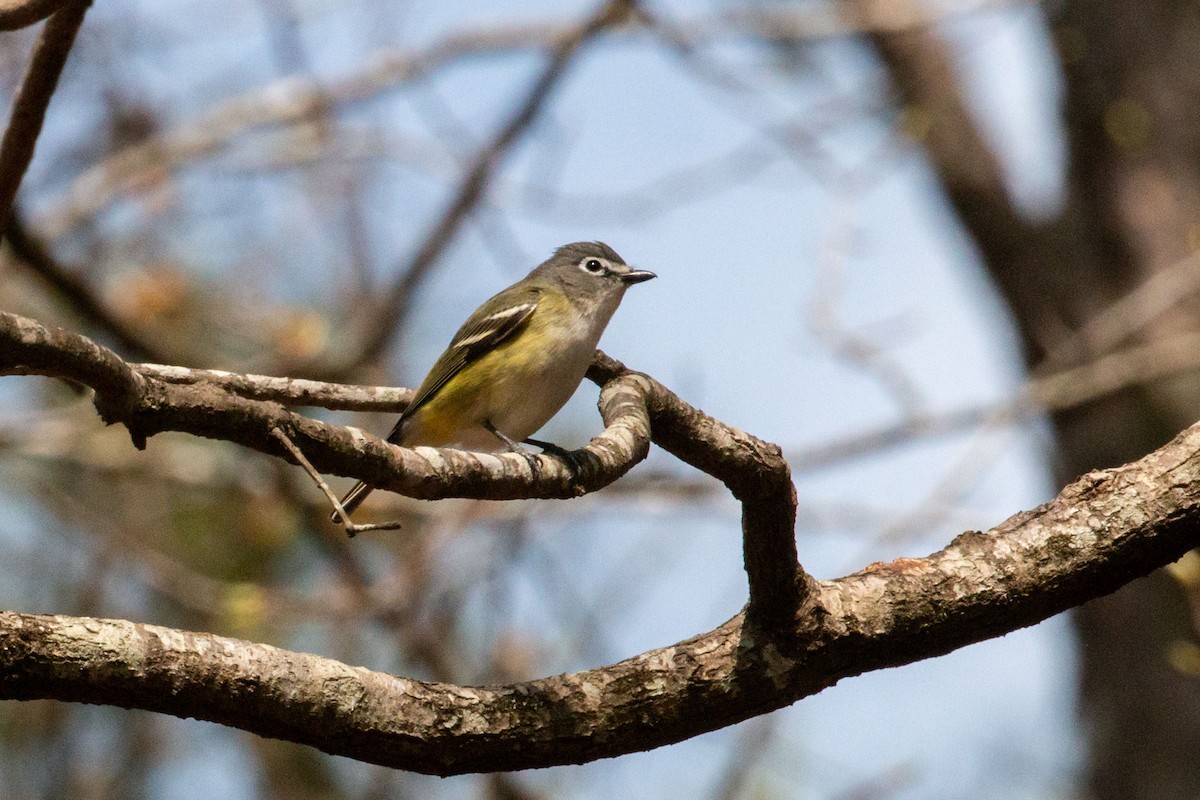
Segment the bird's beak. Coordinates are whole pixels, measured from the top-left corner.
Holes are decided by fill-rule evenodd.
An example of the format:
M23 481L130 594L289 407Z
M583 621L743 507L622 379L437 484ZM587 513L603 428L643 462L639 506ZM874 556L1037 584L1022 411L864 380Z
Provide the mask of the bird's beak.
M620 275L621 280L628 285L644 282L657 277L655 273L647 270L631 270Z

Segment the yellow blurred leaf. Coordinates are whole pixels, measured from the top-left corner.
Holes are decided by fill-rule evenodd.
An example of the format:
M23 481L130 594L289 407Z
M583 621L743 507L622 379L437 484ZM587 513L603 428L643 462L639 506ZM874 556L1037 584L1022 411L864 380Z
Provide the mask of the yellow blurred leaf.
M252 631L258 629L266 618L268 605L265 593L259 585L247 582L241 582L232 585L224 600L223 616L228 627L237 631Z
M900 111L898 123L899 131L908 139L915 142L921 142L928 136L933 124L933 116L929 109L921 105L907 105Z
M283 356L292 359L306 359L315 356L328 346L330 335L329 323L325 317L311 310L296 310L283 313L270 334L275 349Z
M154 322L166 318L178 317L186 308L189 295L189 286L187 276L176 268L158 265L123 273L116 278L113 287L113 302L123 316L142 322Z
M1168 573L1186 590L1190 592L1200 591L1200 553L1194 550L1188 552L1178 560L1167 567Z
M1149 112L1144 105L1134 99L1124 98L1115 101L1107 107L1104 113L1104 127L1110 138L1120 147L1126 150L1135 150L1144 147L1151 137L1152 129L1152 120Z
M1167 659L1172 668L1181 673L1191 677L1200 678L1200 647L1195 643L1179 640L1170 645L1167 650Z

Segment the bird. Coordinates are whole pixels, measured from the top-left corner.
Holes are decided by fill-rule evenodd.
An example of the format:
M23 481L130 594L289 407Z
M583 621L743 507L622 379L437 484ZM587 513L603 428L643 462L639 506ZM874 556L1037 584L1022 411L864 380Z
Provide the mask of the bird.
M561 455L565 451L551 444L529 438L563 407L581 383L604 330L629 286L658 277L651 271L631 268L607 243L593 241L564 244L524 278L488 299L469 316L420 384L412 400L385 440L401 446L455 447L480 451L506 450L527 453L522 444L531 444ZM341 499L345 522L375 487L360 481ZM335 524L341 517L336 510L330 518Z

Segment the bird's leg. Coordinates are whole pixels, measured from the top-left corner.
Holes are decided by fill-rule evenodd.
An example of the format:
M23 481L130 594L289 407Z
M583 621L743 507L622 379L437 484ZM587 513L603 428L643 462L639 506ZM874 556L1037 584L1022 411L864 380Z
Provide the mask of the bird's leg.
M503 442L511 452L522 453L530 452L519 443L497 428L489 421L485 420L482 424L485 429Z
M531 438L525 438L523 443L539 447L546 453L558 457L566 464L572 475L573 479L578 479L583 465L581 460L576 453L553 443Z
M520 454L525 457L530 466L535 478L540 476L540 462L537 454L531 452L520 443L513 439L497 428L490 421L485 420L482 425L491 433L501 440L507 447L512 452Z
M532 445L538 447L545 453L565 459L569 459L571 454L568 450L552 443L532 438L525 438L522 443Z

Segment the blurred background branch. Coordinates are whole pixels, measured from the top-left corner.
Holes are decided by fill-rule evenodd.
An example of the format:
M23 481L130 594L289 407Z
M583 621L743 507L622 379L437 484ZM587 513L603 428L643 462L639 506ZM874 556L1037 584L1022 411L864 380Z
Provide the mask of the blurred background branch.
M599 237L664 279L611 326L604 346L735 425L783 443L799 483L799 552L815 575L837 575L868 560L923 555L963 528L986 529L1014 508L1034 506L1077 474L1148 453L1197 417L1197 147L1194 117L1200 22L1188 4L846 1L686 7L659 3L478 8L290 0L246 4L107 0L88 11L32 154L29 125L3 158L9 189L24 177L0 257L0 308L80 331L179 382L220 370L252 397L343 409L305 412L382 432L390 422L349 412L396 408L404 392L337 390L324 397L255 375L413 385L467 311L565 241ZM222 443L163 434L137 454L121 431L100 428L77 386L26 377L0 379L0 606L128 618L252 638L397 673L470 683L515 681L610 662L719 624L745 600L736 506L716 482L655 457L599 495L564 504L378 499L376 519L405 519L405 535L346 542L298 470ZM1060 620L920 666L855 680L769 718L770 736L735 729L641 757L501 778L437 781L334 761L296 747L139 714L33 703L0 706L0 784L17 797L160 797L203 777L223 797L704 796L1188 798L1200 796L1200 684L1188 658L1196 638L1194 583L1186 561L1078 613L1074 632ZM37 109L50 95L21 90L30 52L60 58L30 27L0 38L0 87ZM0 2L0 30L31 25L59 10L57 42L80 3ZM573 447L598 431L590 393L582 392L545 435Z

